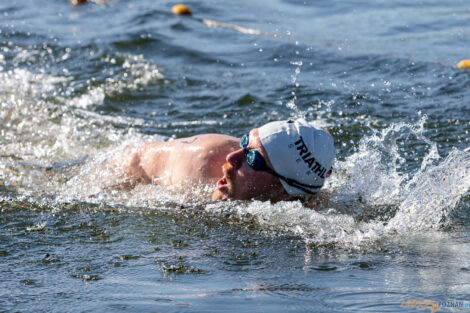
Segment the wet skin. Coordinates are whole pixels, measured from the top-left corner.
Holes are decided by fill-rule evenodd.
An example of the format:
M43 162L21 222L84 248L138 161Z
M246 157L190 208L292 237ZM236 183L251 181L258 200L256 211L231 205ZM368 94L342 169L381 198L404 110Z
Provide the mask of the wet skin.
M240 147L238 138L217 134L205 134L166 142L152 142L137 146L126 147L122 157L115 162L122 164L128 188L132 188L138 184L156 184L166 187L176 187L183 190L196 184L213 185L215 189L211 198L215 200L230 199L250 199L254 198L267 199L278 197L284 193L282 186L277 178L266 172L256 171L247 164L245 153ZM257 149L267 162L268 166L272 166L259 138L258 129L252 129L250 133L250 141L247 149Z
M232 198L233 199L250 199L254 198L267 199L277 197L284 192L278 178L266 172L254 170L246 161L246 153L240 148L226 156L226 162L223 166L223 172L224 176L217 182L217 187L212 196L212 199L216 200ZM267 162L268 166L273 168L259 138L258 129L252 129L249 134L250 140L247 149L257 149Z

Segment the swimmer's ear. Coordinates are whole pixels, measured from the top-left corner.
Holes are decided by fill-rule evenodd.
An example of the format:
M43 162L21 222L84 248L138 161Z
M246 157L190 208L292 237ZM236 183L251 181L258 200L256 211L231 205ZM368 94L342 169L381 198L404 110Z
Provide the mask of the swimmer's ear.
M79 5L84 4L88 1L86 0L70 0L70 3L73 5Z

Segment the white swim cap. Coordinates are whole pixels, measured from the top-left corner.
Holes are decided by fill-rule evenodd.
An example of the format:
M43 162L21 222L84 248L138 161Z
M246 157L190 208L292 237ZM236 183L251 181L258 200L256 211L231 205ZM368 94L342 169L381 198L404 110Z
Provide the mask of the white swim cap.
M325 179L331 172L332 164L336 154L333 138L326 131L317 129L308 123L303 119L299 119L294 121L280 121L268 123L258 129L261 142L268 155L274 170L279 174L305 185L313 186L312 188L304 187L311 193L316 193L324 183ZM287 193L294 196L310 194L303 190L295 187L280 179L281 182Z

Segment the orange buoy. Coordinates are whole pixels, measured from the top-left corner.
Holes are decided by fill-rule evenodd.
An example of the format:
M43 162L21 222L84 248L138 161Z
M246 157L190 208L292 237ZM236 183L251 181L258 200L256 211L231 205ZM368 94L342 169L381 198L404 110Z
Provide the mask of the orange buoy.
M70 3L73 5L79 5L84 4L88 1L86 0L70 0Z
M463 60L459 62L455 67L454 65L454 68L463 69L470 69L470 59L466 59L468 60Z
M188 7L183 4L176 4L178 5L174 5L171 10L173 14L178 15L190 15L192 14Z

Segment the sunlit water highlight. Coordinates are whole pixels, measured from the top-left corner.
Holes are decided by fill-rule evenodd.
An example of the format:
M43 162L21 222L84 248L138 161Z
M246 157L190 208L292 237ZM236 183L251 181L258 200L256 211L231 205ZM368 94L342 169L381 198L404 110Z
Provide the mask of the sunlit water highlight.
M429 9L419 13L424 25L409 22L415 14L404 5L386 8L379 4L357 5L366 16L395 16L400 12L406 27L375 25L389 41L355 22L348 4L335 3L331 8L288 1L266 4L271 15L254 17L250 11L259 5L246 3L246 8L220 7L217 3L193 3L195 9L212 19L259 30L276 36L248 35L222 28L208 28L195 19L180 19L146 1L127 4L90 5L78 9L62 3L44 5L41 19L30 16L36 8L21 1L0 5L5 21L0 27L0 250L4 311L70 311L67 300L78 307L71 311L153 311L158 308L173 311L217 311L230 306L249 311L364 311L398 312L402 301L429 298L436 300L468 300L470 197L470 107L468 103L470 80L468 71L456 70L447 64L469 56L458 53L469 27L458 23L466 5L459 2L457 18L425 33L436 12L449 14L447 6L429 0ZM260 124L293 116L305 116L315 126L328 129L335 138L339 159L315 211L298 201L274 203L255 201L212 202L200 196L211 192L211 187L195 187L182 195L151 184L126 192L103 188L101 183L118 179L111 173L96 171L105 159L116 157L125 146L153 140L169 140L198 133L219 132L237 136ZM329 14L328 23L343 23L327 30L302 11L310 10L322 21ZM410 42L417 36L422 46L404 43L391 53L397 42ZM96 32L80 32L84 22L93 26ZM435 38L446 38L446 45L436 46ZM351 29L348 36L338 34L346 26ZM325 32L311 31L311 23ZM37 306L38 294L45 300Z

